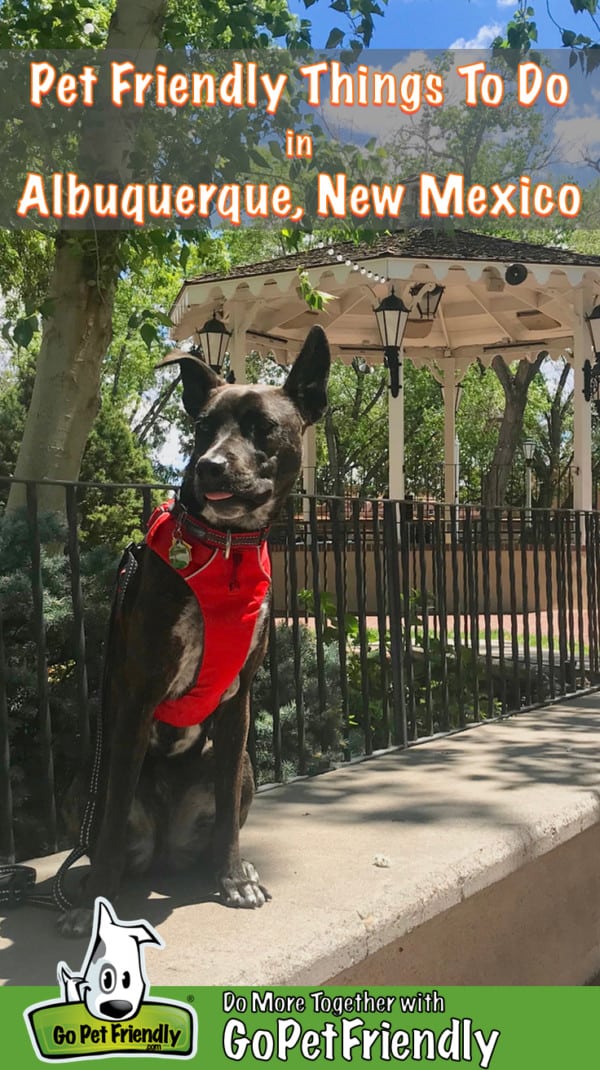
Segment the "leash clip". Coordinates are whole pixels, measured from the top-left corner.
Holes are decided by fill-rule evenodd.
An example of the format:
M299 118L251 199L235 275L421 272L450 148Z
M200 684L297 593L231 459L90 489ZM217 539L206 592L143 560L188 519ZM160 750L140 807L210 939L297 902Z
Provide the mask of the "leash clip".
M229 528L226 533L226 542L225 547L223 551L224 557L226 560L230 557L232 541L232 534Z

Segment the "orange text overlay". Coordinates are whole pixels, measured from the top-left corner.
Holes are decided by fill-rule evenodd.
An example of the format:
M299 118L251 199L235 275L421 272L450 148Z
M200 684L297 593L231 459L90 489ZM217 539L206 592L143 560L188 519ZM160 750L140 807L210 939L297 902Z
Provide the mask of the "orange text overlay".
M276 114L291 76L286 73L272 74L261 70L256 62L234 62L229 70L219 77L211 72L170 72L164 64L158 64L151 70L138 70L132 61L111 62L109 70L109 101L119 110L127 101L140 109L149 104L159 108L180 107L213 107L256 108L264 105L267 115ZM323 61L298 68L300 77L305 80L306 101L310 107L395 107L407 114L415 114L424 105L439 109L446 101L445 77L438 71L385 72L360 64L350 72L337 61ZM79 103L87 107L94 107L99 78L93 66L85 65L77 72L60 73L50 62L31 62L29 102L38 109L50 96L63 107L70 108ZM515 77L516 100L522 106L529 109L539 102L558 108L564 107L570 98L570 84L567 75L545 71L536 63L529 61L518 65ZM481 61L454 68L455 74L464 84L464 104L471 107L499 108L504 101L507 90L505 79Z
M244 218L267 218L271 216L296 222L303 217L303 209L294 205L292 191L283 183L272 187L265 183L241 185L185 184L177 186L167 183L130 183L122 187L115 183L85 183L74 173L53 173L47 183L41 174L29 173L17 209L17 215L24 219L33 211L41 217L80 219L91 213L100 218L114 219L123 218L141 226L153 220L168 219L176 216L188 219L194 216L207 219L215 213L230 224L239 225Z
M115 183L85 183L74 173L53 173L47 181L39 173L28 173L16 215L26 219L32 212L43 218L84 219L90 212L99 218L131 220L135 225L142 226L154 220L197 217L208 219L214 214L236 226L248 219L275 217L296 222L304 216L303 207L294 204L294 195L288 186L281 184L272 187L265 183L216 185L206 184L174 186L168 183L130 183L121 187ZM419 179L417 214L422 217L461 218L468 216L475 218L547 218L556 214L568 219L576 217L582 208L582 193L578 186L568 183L556 188L547 183L533 183L529 176L522 176L516 183L467 186L463 175L451 174L443 181L430 174L422 174ZM346 173L334 175L320 173L317 177L317 213L320 218L364 218L371 215L379 219L398 219L402 212L406 191L404 184L350 185Z

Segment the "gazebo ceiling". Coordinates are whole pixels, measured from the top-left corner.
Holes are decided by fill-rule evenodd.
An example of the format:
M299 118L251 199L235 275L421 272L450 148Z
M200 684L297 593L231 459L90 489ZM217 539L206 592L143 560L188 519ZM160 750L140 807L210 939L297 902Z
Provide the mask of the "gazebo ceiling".
M333 354L348 362L356 355L382 354L373 310L393 282L397 292L410 307L414 300L409 291L416 282L442 284L445 292L434 321L420 320L417 311L408 323L404 345L406 355L418 364L434 364L449 356L467 364L478 358L488 363L496 353L533 360L543 348L556 358L573 345L574 290L585 282L592 294L600 289L600 258L468 232L415 229L378 236L372 244L334 243L305 252L233 269L228 275L208 275L186 281L171 310L174 339L182 343L218 309L229 327L236 326L247 331L247 346L284 363L293 359L308 329L316 319L327 330ZM306 271L313 287L331 296L324 311L317 313L310 310L301 295L297 270ZM518 262L528 270L524 281L513 287L505 280L506 269ZM387 281L377 283L365 273L381 276Z

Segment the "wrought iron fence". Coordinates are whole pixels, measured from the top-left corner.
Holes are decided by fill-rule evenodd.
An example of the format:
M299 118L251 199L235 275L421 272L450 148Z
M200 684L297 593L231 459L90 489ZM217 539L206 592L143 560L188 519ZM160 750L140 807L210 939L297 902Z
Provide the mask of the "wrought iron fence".
M257 675L252 698L253 720L249 746L258 784L321 771L340 761L459 729L600 685L600 515L594 512L503 510L408 502L297 498L272 528L273 604L268 657ZM74 772L85 767L99 705L103 649L116 562L123 544L141 535L154 504L167 497L172 488L146 485L63 484L64 515L48 517L38 508L39 484L26 484L26 510L0 522L0 856L27 857L66 845L61 812ZM4 499L10 481L0 482Z
M454 465L434 462L429 458L418 457L405 464L405 480L406 498L434 503L447 498L446 490L452 495L452 487L459 502L503 501L512 508L527 507L527 466L520 457L513 464L482 467L468 458L461 464ZM572 464L558 470L546 465L542 477L539 470L532 467L531 472L532 503L537 508L572 508L577 467ZM347 498L369 496L361 482L361 473L353 469L342 481L343 496ZM304 469L308 486L316 486L316 493L325 497L327 485L323 470ZM598 505L600 481L598 473L594 471L593 484L593 504ZM302 485L302 492L306 494L306 486Z

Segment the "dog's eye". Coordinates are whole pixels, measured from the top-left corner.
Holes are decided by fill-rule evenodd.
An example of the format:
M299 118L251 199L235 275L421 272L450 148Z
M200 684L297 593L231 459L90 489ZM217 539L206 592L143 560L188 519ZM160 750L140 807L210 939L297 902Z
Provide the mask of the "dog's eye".
M117 978L115 969L110 965L104 965L101 971L99 980L100 986L103 992L108 993L112 991L115 987Z
M251 437L264 438L268 437L277 425L276 421L271 419L263 414L253 412L246 415L242 421L241 426L244 434Z
M122 984L125 989L129 987L130 986L130 982L131 980L129 971L125 971L122 978Z

